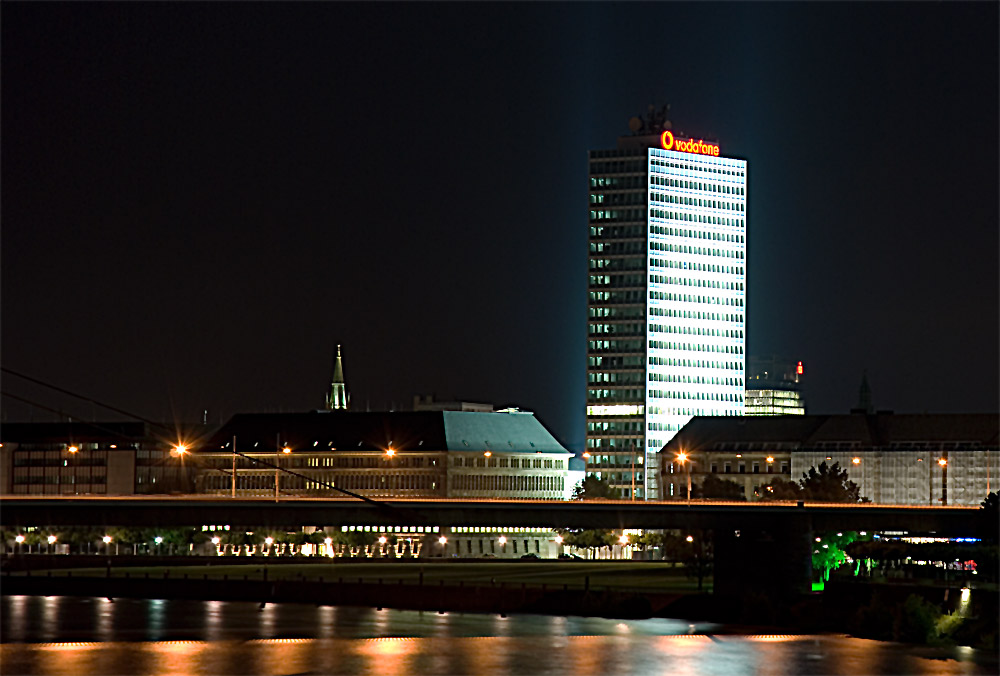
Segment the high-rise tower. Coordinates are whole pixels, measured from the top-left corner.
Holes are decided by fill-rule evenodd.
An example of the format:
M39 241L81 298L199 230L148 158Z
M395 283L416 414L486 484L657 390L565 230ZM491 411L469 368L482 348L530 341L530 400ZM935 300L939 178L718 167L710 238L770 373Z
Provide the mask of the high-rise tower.
M641 499L670 498L660 494L657 453L692 416L744 414L747 197L747 161L721 155L718 143L689 138L673 131L665 109L651 110L647 119L631 119L632 136L620 137L615 150L594 150L589 153L589 249L587 387L587 429L588 473L602 475L625 496Z
M326 396L326 410L347 410L349 405L349 397L344 379L340 345L338 343L336 354L334 361L329 390Z

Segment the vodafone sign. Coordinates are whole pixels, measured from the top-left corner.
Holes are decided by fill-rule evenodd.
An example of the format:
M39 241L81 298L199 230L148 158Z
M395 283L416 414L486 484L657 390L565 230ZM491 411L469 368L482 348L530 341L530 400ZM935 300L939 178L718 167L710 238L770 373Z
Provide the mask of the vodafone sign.
M683 139L675 139L671 131L664 131L661 136L661 145L666 150L672 150L691 153L718 156L720 152L719 146L705 143L701 140Z

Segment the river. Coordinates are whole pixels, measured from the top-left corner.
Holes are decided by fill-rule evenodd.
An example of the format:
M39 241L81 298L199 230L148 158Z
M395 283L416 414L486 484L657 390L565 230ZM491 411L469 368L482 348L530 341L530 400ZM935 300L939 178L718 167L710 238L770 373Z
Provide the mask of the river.
M673 676L807 675L974 674L996 673L996 659L967 648L939 650L832 635L735 635L716 625L665 619L632 620L528 615L510 616L383 610L361 608L237 602L144 600L62 597L3 596L0 617L0 660L3 675L174 675L178 676L347 674L414 675L571 674L575 676L669 674Z

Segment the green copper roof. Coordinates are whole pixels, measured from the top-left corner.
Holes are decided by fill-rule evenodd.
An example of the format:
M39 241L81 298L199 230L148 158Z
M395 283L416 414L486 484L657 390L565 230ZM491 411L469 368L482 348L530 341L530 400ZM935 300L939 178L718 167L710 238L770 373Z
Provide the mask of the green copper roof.
M467 450L502 452L553 452L564 453L568 452L531 413L493 413L445 411L443 415L448 450Z

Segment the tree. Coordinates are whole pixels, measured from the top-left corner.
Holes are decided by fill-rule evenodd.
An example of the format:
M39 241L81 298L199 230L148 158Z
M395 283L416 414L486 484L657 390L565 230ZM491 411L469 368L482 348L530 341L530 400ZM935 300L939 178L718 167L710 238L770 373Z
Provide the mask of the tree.
M838 462L829 467L825 461L817 467L812 467L804 473L798 483L777 478L768 485L761 488L760 497L764 500L810 500L820 502L832 502L843 503L870 502L870 499L860 496L860 489L854 482L849 480L847 470L840 467Z
M713 474L709 474L700 485L696 485L692 487L692 497L697 498L709 498L730 500L745 501L746 499L744 487L734 481L720 478Z
M602 498L609 499L615 499L620 497L617 491L611 487L608 481L592 475L586 477L583 481L574 488L573 499L578 500L598 499Z
M755 493L760 499L765 501L774 500L780 500L784 501L801 499L802 490L798 483L777 477L770 484L762 486Z
M824 460L818 468L812 467L805 473L799 483L802 489L802 499L826 502L853 503L870 501L860 495L860 488L852 481L848 480L848 473L846 469L841 469L838 462L829 467Z
M813 546L812 563L814 570L819 572L820 579L824 582L829 580L830 571L837 568L847 560L846 548L859 537L855 531L847 531L826 533L819 537Z
M563 537L563 545L587 550L598 549L607 546L612 546L618 542L618 538L611 529L591 529L589 530L558 530L559 534Z

